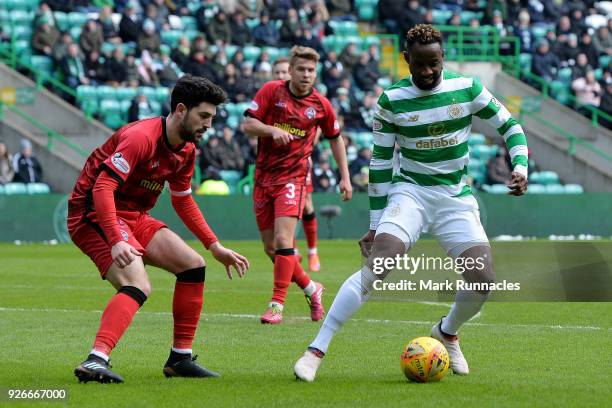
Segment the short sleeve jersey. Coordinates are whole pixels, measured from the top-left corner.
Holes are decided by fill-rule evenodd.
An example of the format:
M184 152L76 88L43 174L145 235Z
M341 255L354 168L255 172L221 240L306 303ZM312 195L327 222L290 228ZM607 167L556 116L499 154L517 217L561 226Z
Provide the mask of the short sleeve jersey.
M134 122L123 127L116 132L101 146L95 149L88 158L71 194L69 205L72 210L82 210L86 213L96 210L93 206L92 191L100 172L105 171L119 182L119 186L115 193L115 206L118 211L131 211L146 212L154 206L167 180L173 195L186 195L191 193L191 183L195 162L195 146L191 143L184 143L175 147L170 145L166 132L166 120L163 116Z
M331 139L339 137L340 129L336 116L330 102L315 89L305 96L299 97L292 94L290 90L288 81L277 80L266 83L256 94L245 114L253 117L268 125L277 127L293 135L297 138L284 146L275 144L271 137L259 138L255 177L255 183L259 185L269 185L284 184L292 182L305 184L307 175L310 169L309 159L311 155L317 128L321 127L324 138Z

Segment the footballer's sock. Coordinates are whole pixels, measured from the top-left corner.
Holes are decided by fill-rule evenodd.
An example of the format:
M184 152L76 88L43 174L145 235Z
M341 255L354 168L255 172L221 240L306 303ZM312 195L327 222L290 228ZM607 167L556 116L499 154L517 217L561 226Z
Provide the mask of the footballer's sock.
M444 334L452 335L456 335L460 327L479 312L488 296L478 292L470 290L458 290L456 294L455 302L454 302L448 315L442 319L441 330Z
M348 278L341 287L331 306L316 339L309 345L325 354L333 336L342 326L362 305L369 297L369 293L371 289L373 281L376 279L369 269L364 268Z
M173 301L174 335L173 344L173 352L184 354L190 353L192 348L192 344L200 317L203 303L203 292L205 284L205 266L184 271L176 275L176 280Z
M302 218L303 228L306 237L307 245L309 250L309 254L316 254L317 240L317 220L315 212L308 214L304 214ZM314 252L311 251L314 250Z
M295 267L297 261L293 247L292 248L278 249L275 251L274 266L274 287L272 301L279 304L284 304L288 288L291 283Z
M303 269L300 264L301 263L296 262L295 265L292 276L292 282L295 282L301 289L305 291L309 286L315 287L309 276ZM314 292L314 288L310 293L306 293L308 296Z
M111 352L127 329L137 311L147 299L146 295L138 288L131 286L123 286L119 290L111 299L107 305L102 315L99 329L96 335L93 349L91 354L98 356L107 360Z

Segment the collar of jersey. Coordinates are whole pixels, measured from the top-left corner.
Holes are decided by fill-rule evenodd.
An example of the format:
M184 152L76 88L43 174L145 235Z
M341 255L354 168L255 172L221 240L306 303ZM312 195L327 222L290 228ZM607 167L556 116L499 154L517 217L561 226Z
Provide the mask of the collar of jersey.
M304 95L300 96L293 94L290 88L289 83L291 81L287 80L285 83L285 85L290 95L294 98L299 99L303 99L309 96L313 93L314 87L314 85L311 89L310 92Z
M175 147L174 147L170 144L166 130L166 122L167 118L162 116L161 118L162 122L162 136L165 144L167 148L171 151L176 153L183 149L184 145L185 146L186 142L184 142Z

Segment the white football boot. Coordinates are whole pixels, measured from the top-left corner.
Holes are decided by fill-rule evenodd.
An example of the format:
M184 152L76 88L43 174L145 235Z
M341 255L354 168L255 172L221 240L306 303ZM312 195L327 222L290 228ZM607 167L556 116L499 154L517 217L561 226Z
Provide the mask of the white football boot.
M448 351L450 360L450 367L456 375L469 375L469 369L468 364L460 348L458 336L454 335L448 335L442 332L440 327L441 325L441 321L432 327L431 336L432 337L440 341Z
M312 382L315 378L317 370L321 364L322 358L318 356L311 351L307 349L302 356L297 361L294 367L294 371L296 378L308 382Z

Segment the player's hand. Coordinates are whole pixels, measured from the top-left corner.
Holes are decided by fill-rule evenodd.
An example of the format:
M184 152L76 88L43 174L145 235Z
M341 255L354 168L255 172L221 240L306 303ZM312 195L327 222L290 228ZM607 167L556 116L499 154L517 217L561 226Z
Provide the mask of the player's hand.
M341 193L343 202L344 201L349 201L352 197L352 191L353 193L352 185L350 179L341 179L339 185L339 189Z
M272 137L275 144L280 145L286 145L288 144L295 139L295 137L289 133L279 128L273 127L272 132Z
M123 269L134 261L136 255L137 256L141 257L144 255L126 241L120 241L111 247L111 256L114 263L118 266Z
M209 248L213 256L216 260L224 265L229 279L232 279L232 273L230 267L234 268L239 277L243 277L250 266L247 258L232 250L225 247L218 242L214 242Z
M359 244L362 256L366 258L368 258L371 252L375 235L375 230L370 230L359 240Z
M526 177L521 174L517 172L512 172L511 175L510 180L507 184L507 187L511 190L508 194L516 196L520 196L524 194L527 190L527 185L528 185Z

